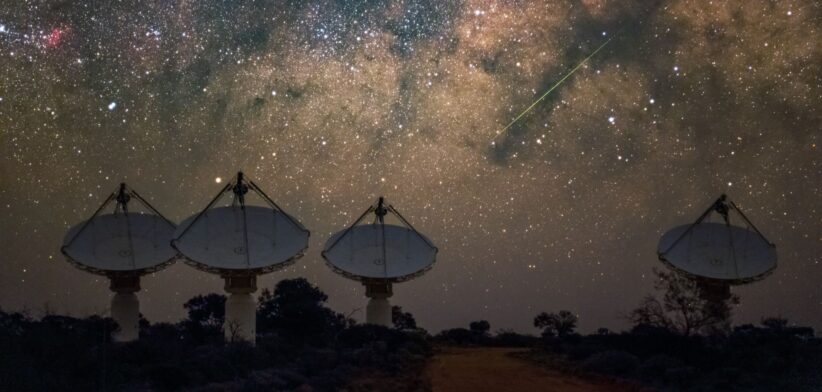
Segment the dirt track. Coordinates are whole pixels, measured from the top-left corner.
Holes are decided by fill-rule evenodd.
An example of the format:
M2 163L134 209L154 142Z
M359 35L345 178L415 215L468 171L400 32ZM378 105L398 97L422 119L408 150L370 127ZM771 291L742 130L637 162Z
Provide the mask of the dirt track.
M544 368L514 357L509 354L525 349L503 348L449 348L436 355L426 370L434 392L469 391L566 391L571 392L614 391L625 392L638 390L638 388L606 382L599 382L586 380Z

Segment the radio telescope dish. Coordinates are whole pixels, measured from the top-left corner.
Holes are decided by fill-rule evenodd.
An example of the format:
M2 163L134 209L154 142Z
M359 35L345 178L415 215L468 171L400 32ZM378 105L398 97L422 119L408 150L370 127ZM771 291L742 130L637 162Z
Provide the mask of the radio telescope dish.
M679 226L667 232L662 238L659 245L660 251L669 249L661 259L675 268L696 276L714 279L733 281L743 283L763 278L776 267L776 248L764 241L753 231L720 223L703 223L692 228L688 225ZM678 246L671 246L681 237Z
M327 242L322 255L331 269L350 279L361 281L366 287L366 295L370 298L367 310L367 323L389 326L391 322L391 310L387 299L392 295L392 283L407 281L421 275L430 270L435 262L438 250L428 238L419 232L391 205L385 206L384 198L380 197L377 204L371 206L348 228L333 235ZM385 224L384 217L389 213L395 215L404 226L389 224ZM372 224L360 224L371 211L377 216Z
M337 272L349 278L356 280L382 279L394 282L401 282L418 276L430 269L435 261L437 250L426 237L410 228L387 224L366 224L352 227L348 230L337 233L329 239L327 249L323 254L329 265Z
M176 230L172 244L186 259L187 263L201 270L219 275L225 279L225 290L232 295L227 299L224 333L227 340L242 339L254 343L256 335L256 304L251 294L256 291L256 276L286 267L304 255L308 247L309 232L295 219L286 213L252 181L239 172L202 211L186 219ZM254 206L245 204L249 190L260 197L266 206ZM226 206L217 205L228 194L232 202Z
M777 266L777 256L775 246L765 238L734 203L723 195L692 224L675 227L664 234L659 243L658 250L659 259L672 268L698 279L705 279L724 282L729 285L739 285L759 280L770 274ZM731 226L729 213L735 211L748 227ZM718 213L724 220L720 223L704 221L712 213Z
M288 266L304 255L308 245L309 232L298 222L284 211L261 191L252 180L247 181L241 171L234 180L230 181L208 206L199 213L188 218L178 227L173 244L193 267L206 271L223 275L241 274L246 275L251 274L255 275L271 272ZM268 203L267 207L252 206L245 203L246 194L250 189ZM230 206L216 207L217 202L229 193L234 195Z
M229 274L233 272L244 271L260 274L277 270L291 264L304 254L308 246L309 232L293 223L294 219L282 211L256 206L238 206L215 207L200 215L193 216L183 221L178 230L178 236L185 232L175 243L176 248L197 268L208 272Z
M108 198L91 218L70 228L65 236L61 252L66 256L67 260L79 268L89 272L105 276L116 275L141 275L159 270L171 264L177 258L177 252L168 244L176 226L160 214L134 191L121 184L120 190L111 194ZM139 201L155 214L128 212L128 203L132 197ZM116 202L113 213L100 214L111 202Z
M141 275L159 270L174 261L178 253L168 244L176 226L159 216L128 212L101 215L73 227L66 234L62 251L69 261L81 269L97 274L106 276L122 273L133 273Z
M118 324L120 328L113 338L118 341L130 341L138 338L139 302L135 294L140 288L140 276L165 268L176 260L178 253L169 243L176 226L161 214L135 191L129 188L123 182L118 190L112 193L89 219L70 228L65 236L61 251L69 262L81 269L92 273L109 277L111 283L110 289L116 293L112 299L111 308L111 316ZM148 213L128 211L130 200L136 200L145 207ZM113 212L103 213L110 204L114 204Z

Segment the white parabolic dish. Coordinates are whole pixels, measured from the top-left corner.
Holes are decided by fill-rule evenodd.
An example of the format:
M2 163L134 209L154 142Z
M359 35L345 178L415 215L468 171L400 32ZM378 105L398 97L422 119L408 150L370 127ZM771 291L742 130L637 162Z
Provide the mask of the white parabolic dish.
M422 274L432 267L436 257L437 249L431 245L429 240L410 228L387 224L367 224L354 226L349 230L344 230L333 235L327 242L323 255L335 271L355 280L376 279L385 279L397 282L409 279Z
M178 226L175 236L174 246L197 268L210 272L250 271L256 273L270 272L287 266L303 255L308 246L309 233L294 223L285 213L268 208L253 206L245 206L245 211L239 206L229 206L210 209L200 215L191 216Z
M754 231L721 223L706 223L678 226L665 233L659 242L658 249L660 260L683 272L700 277L728 281L732 283L745 283L763 278L776 268L777 256L775 248Z
M159 270L174 261L178 252L169 245L175 226L159 216L139 213L116 213L95 216L87 226L85 221L72 227L65 236L62 251L71 263L87 271L103 275L121 272L147 273Z

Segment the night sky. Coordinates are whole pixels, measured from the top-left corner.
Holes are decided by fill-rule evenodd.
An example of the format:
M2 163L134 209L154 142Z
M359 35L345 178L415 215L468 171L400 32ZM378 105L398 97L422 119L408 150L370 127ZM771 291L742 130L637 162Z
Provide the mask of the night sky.
M692 221L721 193L726 192L777 247L780 267L766 280L734 289L743 302L735 309L735 323L756 322L763 316L778 315L822 329L822 5L817 1L469 1L465 2L152 0L151 1L0 1L0 308L40 315L47 311L78 316L106 313L110 298L107 279L83 272L66 263L59 251L65 229L88 217L123 179L177 223L202 208L240 168L312 232L309 253L293 266L259 279L260 287L272 287L279 279L304 276L327 293L333 309L347 314L365 306L364 287L333 273L318 254L328 237L352 221L381 194L440 247L437 265L420 279L396 285L392 302L413 313L422 327L435 331L486 318L496 328L536 332L531 323L536 312L569 309L578 314L583 333L601 326L624 329L627 315L652 288L658 238L667 228ZM141 310L150 321L175 321L184 316L183 302L196 294L222 291L223 280L179 263L142 279ZM499 133L515 117L604 42L609 43L511 128Z

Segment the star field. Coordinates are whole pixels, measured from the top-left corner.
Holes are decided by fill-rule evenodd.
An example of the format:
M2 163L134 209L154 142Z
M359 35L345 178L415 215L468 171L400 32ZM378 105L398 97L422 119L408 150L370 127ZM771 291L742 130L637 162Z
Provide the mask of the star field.
M381 194L439 246L438 264L422 278L396 285L392 302L413 313L422 326L433 331L487 318L493 327L529 331L535 313L568 308L579 315L582 330L625 327L624 317L652 287L652 267L657 267L656 244L665 229L694 220L720 193L727 192L777 247L781 262L772 277L735 290L743 299L735 311L736 322L758 321L761 316L779 315L822 329L822 6L813 0L728 2L490 1L307 1L159 1L127 2L20 1L0 3L0 265L0 308L77 314L104 313L110 298L106 279L84 273L64 262L59 250L65 229L90 215L121 180L126 182L177 223L201 209L237 170L245 171L279 204L312 231L309 253L291 268L260 278L261 288L287 277L304 276L329 294L331 307L346 314L365 305L364 288L328 270L319 253L327 237L352 221ZM183 316L182 303L195 294L221 291L222 280L180 264L142 279L141 311L151 321L176 320ZM506 132L500 130L606 40L613 40Z

